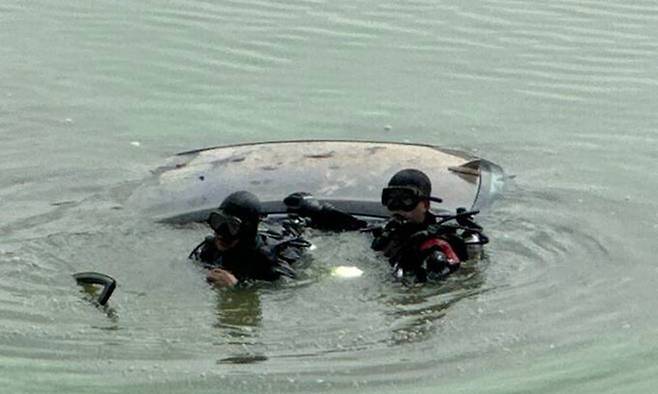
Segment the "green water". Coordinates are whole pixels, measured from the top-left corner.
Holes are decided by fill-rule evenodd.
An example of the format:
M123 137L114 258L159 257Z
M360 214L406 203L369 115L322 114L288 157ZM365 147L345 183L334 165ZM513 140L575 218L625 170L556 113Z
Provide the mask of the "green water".
M653 168L658 157L658 6L655 2L559 1L545 4L517 1L216 1L5 1L0 10L0 393L322 392L647 393L656 385L658 351L656 293L657 177ZM492 240L487 261L471 266L444 287L408 290L395 285L359 235L312 236L318 247L305 281L235 293L215 292L204 284L202 273L185 262L186 253L204 233L203 227L169 228L124 205L131 192L174 152L227 143L304 138L409 141L461 149L496 162L515 177L502 200L480 216ZM85 270L108 272L120 280L109 311L98 310L83 300L69 274ZM340 281L326 274L329 265L359 265L366 274L357 280Z

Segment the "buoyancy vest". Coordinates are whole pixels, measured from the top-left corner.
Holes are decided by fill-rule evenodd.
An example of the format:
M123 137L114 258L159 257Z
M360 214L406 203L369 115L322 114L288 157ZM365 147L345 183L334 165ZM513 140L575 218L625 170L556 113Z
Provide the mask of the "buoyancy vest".
M203 263L207 269L221 268L231 272L240 281L252 279L273 281L282 276L295 277L296 273L291 265L300 259L304 250L310 246L309 242L305 240L296 232L285 228L285 226L279 228L268 226L259 230L253 242L238 245L235 249L223 252L218 250L214 243L214 236L208 236L190 253L189 258Z

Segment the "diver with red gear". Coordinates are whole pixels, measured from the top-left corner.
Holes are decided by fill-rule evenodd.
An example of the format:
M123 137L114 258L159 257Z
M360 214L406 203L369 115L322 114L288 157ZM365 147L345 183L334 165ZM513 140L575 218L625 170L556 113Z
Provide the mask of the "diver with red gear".
M416 169L405 169L396 173L382 191L381 202L391 212L391 217L383 225L367 228L366 223L325 203L320 203L307 193L294 193L283 200L290 212L310 218L310 226L331 230L351 230L360 229L372 232L374 236L371 246L373 250L380 251L389 261L393 269L394 276L399 279L414 279L418 283L443 278L457 270L463 261L479 257L484 244L489 240L482 232L482 228L474 222L472 217L477 211L470 212L460 207L455 215L441 216L433 214L430 210L430 201L440 202L443 200L431 196L431 181L423 172Z

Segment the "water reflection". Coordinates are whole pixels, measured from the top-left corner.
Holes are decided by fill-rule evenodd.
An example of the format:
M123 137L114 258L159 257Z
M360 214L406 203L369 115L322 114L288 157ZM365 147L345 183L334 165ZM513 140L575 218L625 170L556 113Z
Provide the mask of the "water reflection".
M256 355L247 354L243 355L240 355L228 357L218 360L216 364L250 364L254 363L261 362L268 360L268 357L261 355Z
M253 344L254 339L258 338L262 327L262 313L260 296L256 287L249 288L221 289L216 289L216 314L218 321L214 326L222 330L220 335L226 336L229 344L239 345L241 350L233 355L216 360L218 364L248 364L265 361L267 357L261 354L245 351L244 345Z
M114 330L118 329L119 317L117 310L108 303L103 305L99 304L97 300L101 291L98 286L90 285L83 285L79 287L83 298L84 299L94 305L97 309L105 314L108 318L112 324L112 326L106 327L99 327L97 328L109 330Z
M261 327L262 317L261 303L257 289L253 287L248 288L226 289L217 289L216 294L216 314L218 321L215 326L222 329L226 329L226 334L232 337L239 338L246 336L254 336L256 331Z
M466 262L459 271L444 281L436 283L427 283L420 286L415 286L404 288L399 292L390 297L383 298L384 303L393 311L389 313L395 320L389 341L389 345L401 345L425 341L431 339L436 329L438 321L446 316L450 307L463 299L483 293L484 277L482 268L486 263L486 259L475 262Z

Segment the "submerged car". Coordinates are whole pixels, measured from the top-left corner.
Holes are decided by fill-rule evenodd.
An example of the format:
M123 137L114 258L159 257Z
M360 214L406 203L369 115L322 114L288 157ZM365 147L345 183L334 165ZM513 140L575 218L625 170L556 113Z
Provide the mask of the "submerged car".
M264 142L213 147L179 153L164 166L156 170L154 179L138 187L129 199L129 204L144 210L157 220L175 223L205 220L211 210L216 208L225 197L236 190L249 190L259 197L267 214L284 213L286 208L282 201L290 193L304 191L313 194L317 199L331 203L337 208L351 214L375 219L387 217L388 213L381 203L381 191L393 174L402 168L417 168L429 176L433 185L433 194L443 199L441 204L432 203L432 209L439 212L453 212L460 207L470 210L480 210L500 196L505 177L502 169L494 163L459 151L422 144L332 140L299 140L295 141Z
M455 220L461 225L446 228L459 237L459 242L467 255L477 254L487 239L479 230L479 226L462 221L489 205L501 195L505 177L503 170L496 164L463 152L429 145L405 143L328 140L300 140L294 141L264 142L213 147L179 153L166 164L156 170L153 177L137 187L127 200L128 205L159 221L171 223L202 222L231 193L240 190L247 190L259 196L265 215L285 214L286 210L283 199L292 193L302 191L310 193L321 201L328 202L341 211L373 221L380 221L390 216L382 202L381 191L392 175L404 168L416 168L427 174L433 186L433 195L442 199L441 203L431 202L431 209L442 217L440 223ZM106 304L116 286L115 278L96 272L82 272L73 275L78 284L85 286L100 285L103 289L95 302L102 306ZM337 267L347 271L336 270L337 274L349 276L358 274L353 267Z

